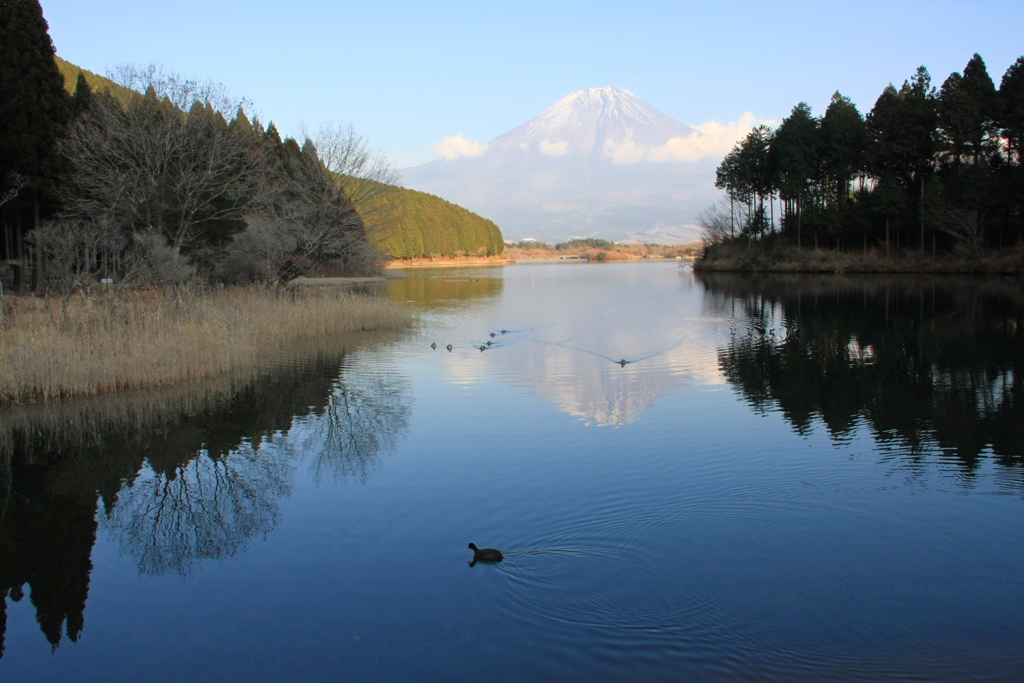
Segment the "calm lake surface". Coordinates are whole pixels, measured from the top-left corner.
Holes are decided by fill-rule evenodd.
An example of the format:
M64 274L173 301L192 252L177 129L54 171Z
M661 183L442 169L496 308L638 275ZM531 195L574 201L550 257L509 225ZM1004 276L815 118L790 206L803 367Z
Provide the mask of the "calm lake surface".
M457 681L478 678L500 681L1004 681L1024 678L1024 290L1018 281L992 279L697 275L673 262L618 264L531 264L502 268L414 271L374 293L411 303L421 323L409 333L340 337L281 350L281 363L257 377L226 377L196 386L0 412L0 525L2 681ZM470 565L469 541L505 551L503 563Z

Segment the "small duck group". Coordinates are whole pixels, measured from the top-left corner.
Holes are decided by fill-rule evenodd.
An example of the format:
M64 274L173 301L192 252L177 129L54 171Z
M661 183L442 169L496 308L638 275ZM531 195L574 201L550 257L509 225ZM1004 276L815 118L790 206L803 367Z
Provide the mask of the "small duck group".
M481 352L485 351L489 347L493 345L493 341L487 341L486 345L482 345L478 348ZM448 344L445 348L450 352L454 349L452 344ZM437 346L437 342L432 342L430 346L432 349L436 350ZM497 333L491 332L489 336L493 338L497 336ZM508 331L504 329L500 330L500 334L506 334Z

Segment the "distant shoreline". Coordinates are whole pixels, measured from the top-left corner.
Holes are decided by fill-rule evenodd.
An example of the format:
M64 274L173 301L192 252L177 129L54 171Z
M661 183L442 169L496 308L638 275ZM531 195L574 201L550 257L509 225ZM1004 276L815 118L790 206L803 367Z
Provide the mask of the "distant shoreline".
M501 256L493 256L491 257L439 257L431 258L427 257L408 259L397 259L389 262L383 267L387 269L426 268L484 266L501 266L515 264L516 260Z

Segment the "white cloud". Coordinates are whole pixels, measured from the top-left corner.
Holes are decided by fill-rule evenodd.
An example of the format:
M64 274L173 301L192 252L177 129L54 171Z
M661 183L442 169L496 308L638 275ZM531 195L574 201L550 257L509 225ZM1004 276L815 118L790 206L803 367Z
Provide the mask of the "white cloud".
M615 142L611 140L606 140L603 146L603 151L606 156L611 158L615 164L632 163L638 162L644 160L648 154L648 149L635 143L631 132L623 142Z
M443 141L435 146L435 152L447 160L452 160L461 157L466 157L479 156L483 154L487 151L488 147L487 143L473 142L465 138L462 133L447 138Z
M568 153L568 143L563 141L559 142L551 142L544 140L539 143L539 149L542 154L554 156L560 156Z
M723 156L729 152L738 141L745 137L750 130L760 124L772 125L775 121L758 119L748 111L737 121L724 124L714 121L710 121L694 127L696 131L685 137L676 137L669 140L664 144L651 150L648 159L655 161L693 161L712 156Z

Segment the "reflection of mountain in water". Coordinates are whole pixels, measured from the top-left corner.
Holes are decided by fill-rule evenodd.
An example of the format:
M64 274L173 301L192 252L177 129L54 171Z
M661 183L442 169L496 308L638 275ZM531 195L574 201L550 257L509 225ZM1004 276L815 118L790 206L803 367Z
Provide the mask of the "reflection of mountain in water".
M310 349L296 349L299 358L257 378L224 377L201 385L158 392L121 394L60 405L0 413L0 460L4 465L0 503L0 656L6 619L6 598L21 601L27 583L42 631L55 649L65 633L74 642L83 628L98 504L102 503L101 523L144 573L188 572L197 561L229 557L243 550L255 535L269 532L279 519L278 499L289 492L293 470L310 452L315 472L365 478L380 454L393 446L396 436L405 430L409 413L404 382L387 368L353 359L350 348L373 341L366 334L359 338L339 338Z
M680 327L674 330L680 338L662 342L675 346L663 351L651 345L645 347L658 355L622 367L606 354L597 355L572 348L559 349L541 348L535 345L524 353L506 355L499 361L512 370L537 393L550 397L564 412L582 419L588 424L603 426L619 426L631 423L652 406L654 400L677 390L679 386L695 382L710 383L719 381L713 357L699 351L685 343L687 332L684 321L680 321ZM640 344L624 344L625 348L641 348Z
M1015 281L919 278L772 277L755 280L743 276L707 274L700 277L708 290L707 303L715 310L734 310L749 321L718 354L726 379L757 409L777 408L800 433L808 431L819 418L836 438L847 436L861 424L869 425L879 443L899 446L915 458L934 447L955 456L968 473L975 470L987 450L1004 466L1024 466L1024 295Z
M503 319L513 329L498 338L492 360L507 369L518 382L555 401L563 411L595 425L624 425L633 421L659 397L675 391L681 384L696 382L709 383L720 381L714 352L697 340L705 333L692 297L684 296L684 289L692 285L692 275L665 264L530 266L515 271L515 278L529 280L506 288L500 303ZM616 277L610 279L602 268L616 268ZM629 361L625 368L619 364L620 358ZM557 296L544 296L547 291L557 292Z

